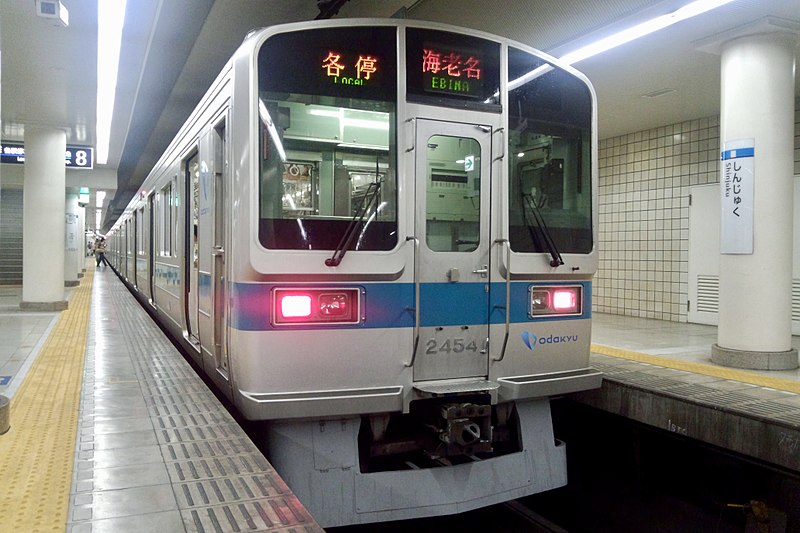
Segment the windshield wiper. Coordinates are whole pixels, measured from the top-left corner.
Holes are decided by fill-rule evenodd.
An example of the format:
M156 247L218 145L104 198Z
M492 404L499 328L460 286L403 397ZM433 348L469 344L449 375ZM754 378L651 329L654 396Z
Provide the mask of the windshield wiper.
M522 194L523 204L523 215L526 224L531 234L534 244L538 244L538 240L534 231L534 227L528 219L527 213L530 212L544 244L551 256L550 267L556 267L565 264L560 254L553 238L546 224L539 208L530 194Z
M331 267L339 266L346 252L350 247L352 242L364 220L366 214L372 210L373 203L375 206L376 213L380 196L381 183L379 179L374 182L370 183L362 199L358 209L352 218L346 230L331 257L325 260L325 265Z

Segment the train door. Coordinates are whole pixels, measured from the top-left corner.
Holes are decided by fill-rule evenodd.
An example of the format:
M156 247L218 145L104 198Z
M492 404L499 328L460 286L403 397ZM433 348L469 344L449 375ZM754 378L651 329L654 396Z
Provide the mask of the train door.
M156 250L155 229L155 194L148 195L148 240L146 248L147 252L147 263L149 299L149 303L155 307L155 254Z
M488 376L489 301L490 199L491 127L418 119L416 127L416 199L415 232L418 238L417 281L419 285L419 340L414 361L414 381Z
M199 330L199 265L200 245L198 237L199 209L199 166L198 155L195 151L190 157L186 159L184 165L186 198L185 207L186 205L185 246L184 254L185 262L184 268L186 281L185 288L186 338L190 343L199 348L200 343L198 334Z
M214 202L213 211L214 221L212 254L213 258L212 275L212 285L213 305L212 309L214 357L217 369L226 376L228 375L228 357L226 335L226 263L225 259L226 247L226 216L228 172L227 146L226 139L226 125L223 121L214 128L214 150L216 163L214 167Z
M228 369L227 353L225 346L225 207L226 158L225 139L226 131L224 117L215 126L202 133L200 144L200 164L199 168L200 188L198 199L199 206L198 231L199 248L203 253L199 253L199 334L205 360L204 365L216 369L223 377L227 377Z

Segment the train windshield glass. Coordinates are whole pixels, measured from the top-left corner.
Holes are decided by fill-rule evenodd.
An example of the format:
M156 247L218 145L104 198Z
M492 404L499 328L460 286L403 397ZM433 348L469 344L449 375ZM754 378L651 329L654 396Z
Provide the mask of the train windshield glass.
M361 250L390 250L397 244L396 171L395 127L396 121L396 29L392 27L349 27L311 30L277 35L267 39L259 53L259 128L260 132L259 237L263 246L272 249L335 250L354 217L361 221L348 249Z
M592 251L591 198L591 141L592 99L588 87L578 78L529 53L510 47L508 71L509 77L509 236L511 248L516 252L574 253L587 254Z

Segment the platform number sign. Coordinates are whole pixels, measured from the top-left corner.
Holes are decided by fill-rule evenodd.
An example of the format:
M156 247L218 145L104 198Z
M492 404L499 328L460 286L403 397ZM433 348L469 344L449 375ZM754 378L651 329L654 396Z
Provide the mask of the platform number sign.
M93 148L89 147L67 146L66 157L66 165L71 168L92 169L93 167Z
M67 145L65 155L65 164L67 168L84 169L93 169L93 155L94 151L93 147L81 146ZM24 143L16 142L0 141L0 163L13 164L24 164L25 160Z

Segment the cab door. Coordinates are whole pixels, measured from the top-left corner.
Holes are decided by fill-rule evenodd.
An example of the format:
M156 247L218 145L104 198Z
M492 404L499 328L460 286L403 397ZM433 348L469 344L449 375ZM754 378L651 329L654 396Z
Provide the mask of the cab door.
M416 198L415 232L419 240L418 249L417 280L419 292L419 339L414 360L414 381L488 376L490 253L491 128L487 126L417 119L415 148Z

